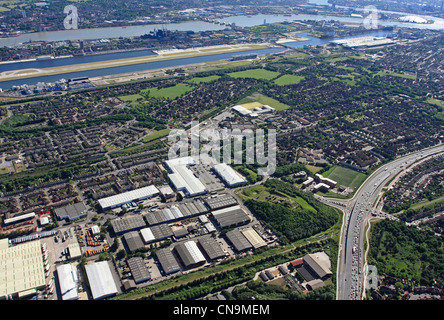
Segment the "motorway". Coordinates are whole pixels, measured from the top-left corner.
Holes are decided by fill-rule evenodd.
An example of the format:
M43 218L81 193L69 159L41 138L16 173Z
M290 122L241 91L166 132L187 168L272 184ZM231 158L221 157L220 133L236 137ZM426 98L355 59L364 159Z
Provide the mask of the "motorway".
M357 191L352 199L344 200L321 198L322 201L339 208L344 211L344 217L341 235L338 257L338 283L337 300L360 300L366 275L363 266L364 261L363 257L364 237L365 226L372 214L379 214L382 207L382 203L378 205L379 196L381 191L387 183L412 164L422 159L435 154L444 152L444 145L442 144L413 153L412 153L397 159L383 166L370 175Z

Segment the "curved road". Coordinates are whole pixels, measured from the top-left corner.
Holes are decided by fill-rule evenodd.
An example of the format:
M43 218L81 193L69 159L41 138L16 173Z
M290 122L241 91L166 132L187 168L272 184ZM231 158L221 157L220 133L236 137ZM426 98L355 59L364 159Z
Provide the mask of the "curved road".
M381 208L376 208L380 193L383 188L389 181L415 162L422 159L435 154L444 152L444 145L440 144L399 158L383 166L370 175L357 191L353 198L348 200L327 199L323 198L324 202L344 210L344 217L339 248L338 259L338 286L337 299L342 300L359 300L361 296L365 277L365 273L363 269L363 259L364 229L367 219L371 216L372 212L379 212Z

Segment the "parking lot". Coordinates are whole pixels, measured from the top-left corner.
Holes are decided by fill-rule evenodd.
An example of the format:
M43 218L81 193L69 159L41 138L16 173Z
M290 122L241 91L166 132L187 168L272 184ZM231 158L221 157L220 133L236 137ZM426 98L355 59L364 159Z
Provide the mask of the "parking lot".
M206 165L202 164L198 164L197 166L191 167L191 169L198 177L206 187L207 188L209 192L211 192L224 189L225 187L223 183L216 175L215 173L211 171L211 166Z

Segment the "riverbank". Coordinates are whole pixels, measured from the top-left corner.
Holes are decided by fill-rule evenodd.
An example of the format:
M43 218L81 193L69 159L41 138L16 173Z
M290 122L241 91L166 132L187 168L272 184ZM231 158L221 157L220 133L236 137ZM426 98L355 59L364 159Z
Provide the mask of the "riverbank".
M37 68L14 70L5 71L0 74L1 82L10 81L29 78L55 75L76 72L107 68L119 67L146 63L185 58L219 54L256 50L264 49L272 47L272 45L267 43L261 44L224 45L216 46L206 47L178 50L166 50L158 51L156 55L111 60L63 66L44 68L41 69Z

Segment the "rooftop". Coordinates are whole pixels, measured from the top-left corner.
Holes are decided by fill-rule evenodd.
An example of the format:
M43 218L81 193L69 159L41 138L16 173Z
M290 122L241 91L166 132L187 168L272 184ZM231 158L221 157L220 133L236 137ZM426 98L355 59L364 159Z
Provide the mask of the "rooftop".
M127 203L134 201L148 198L159 194L159 190L155 186L152 185L145 187L126 192L122 193L112 196L97 200L103 209L115 207Z

